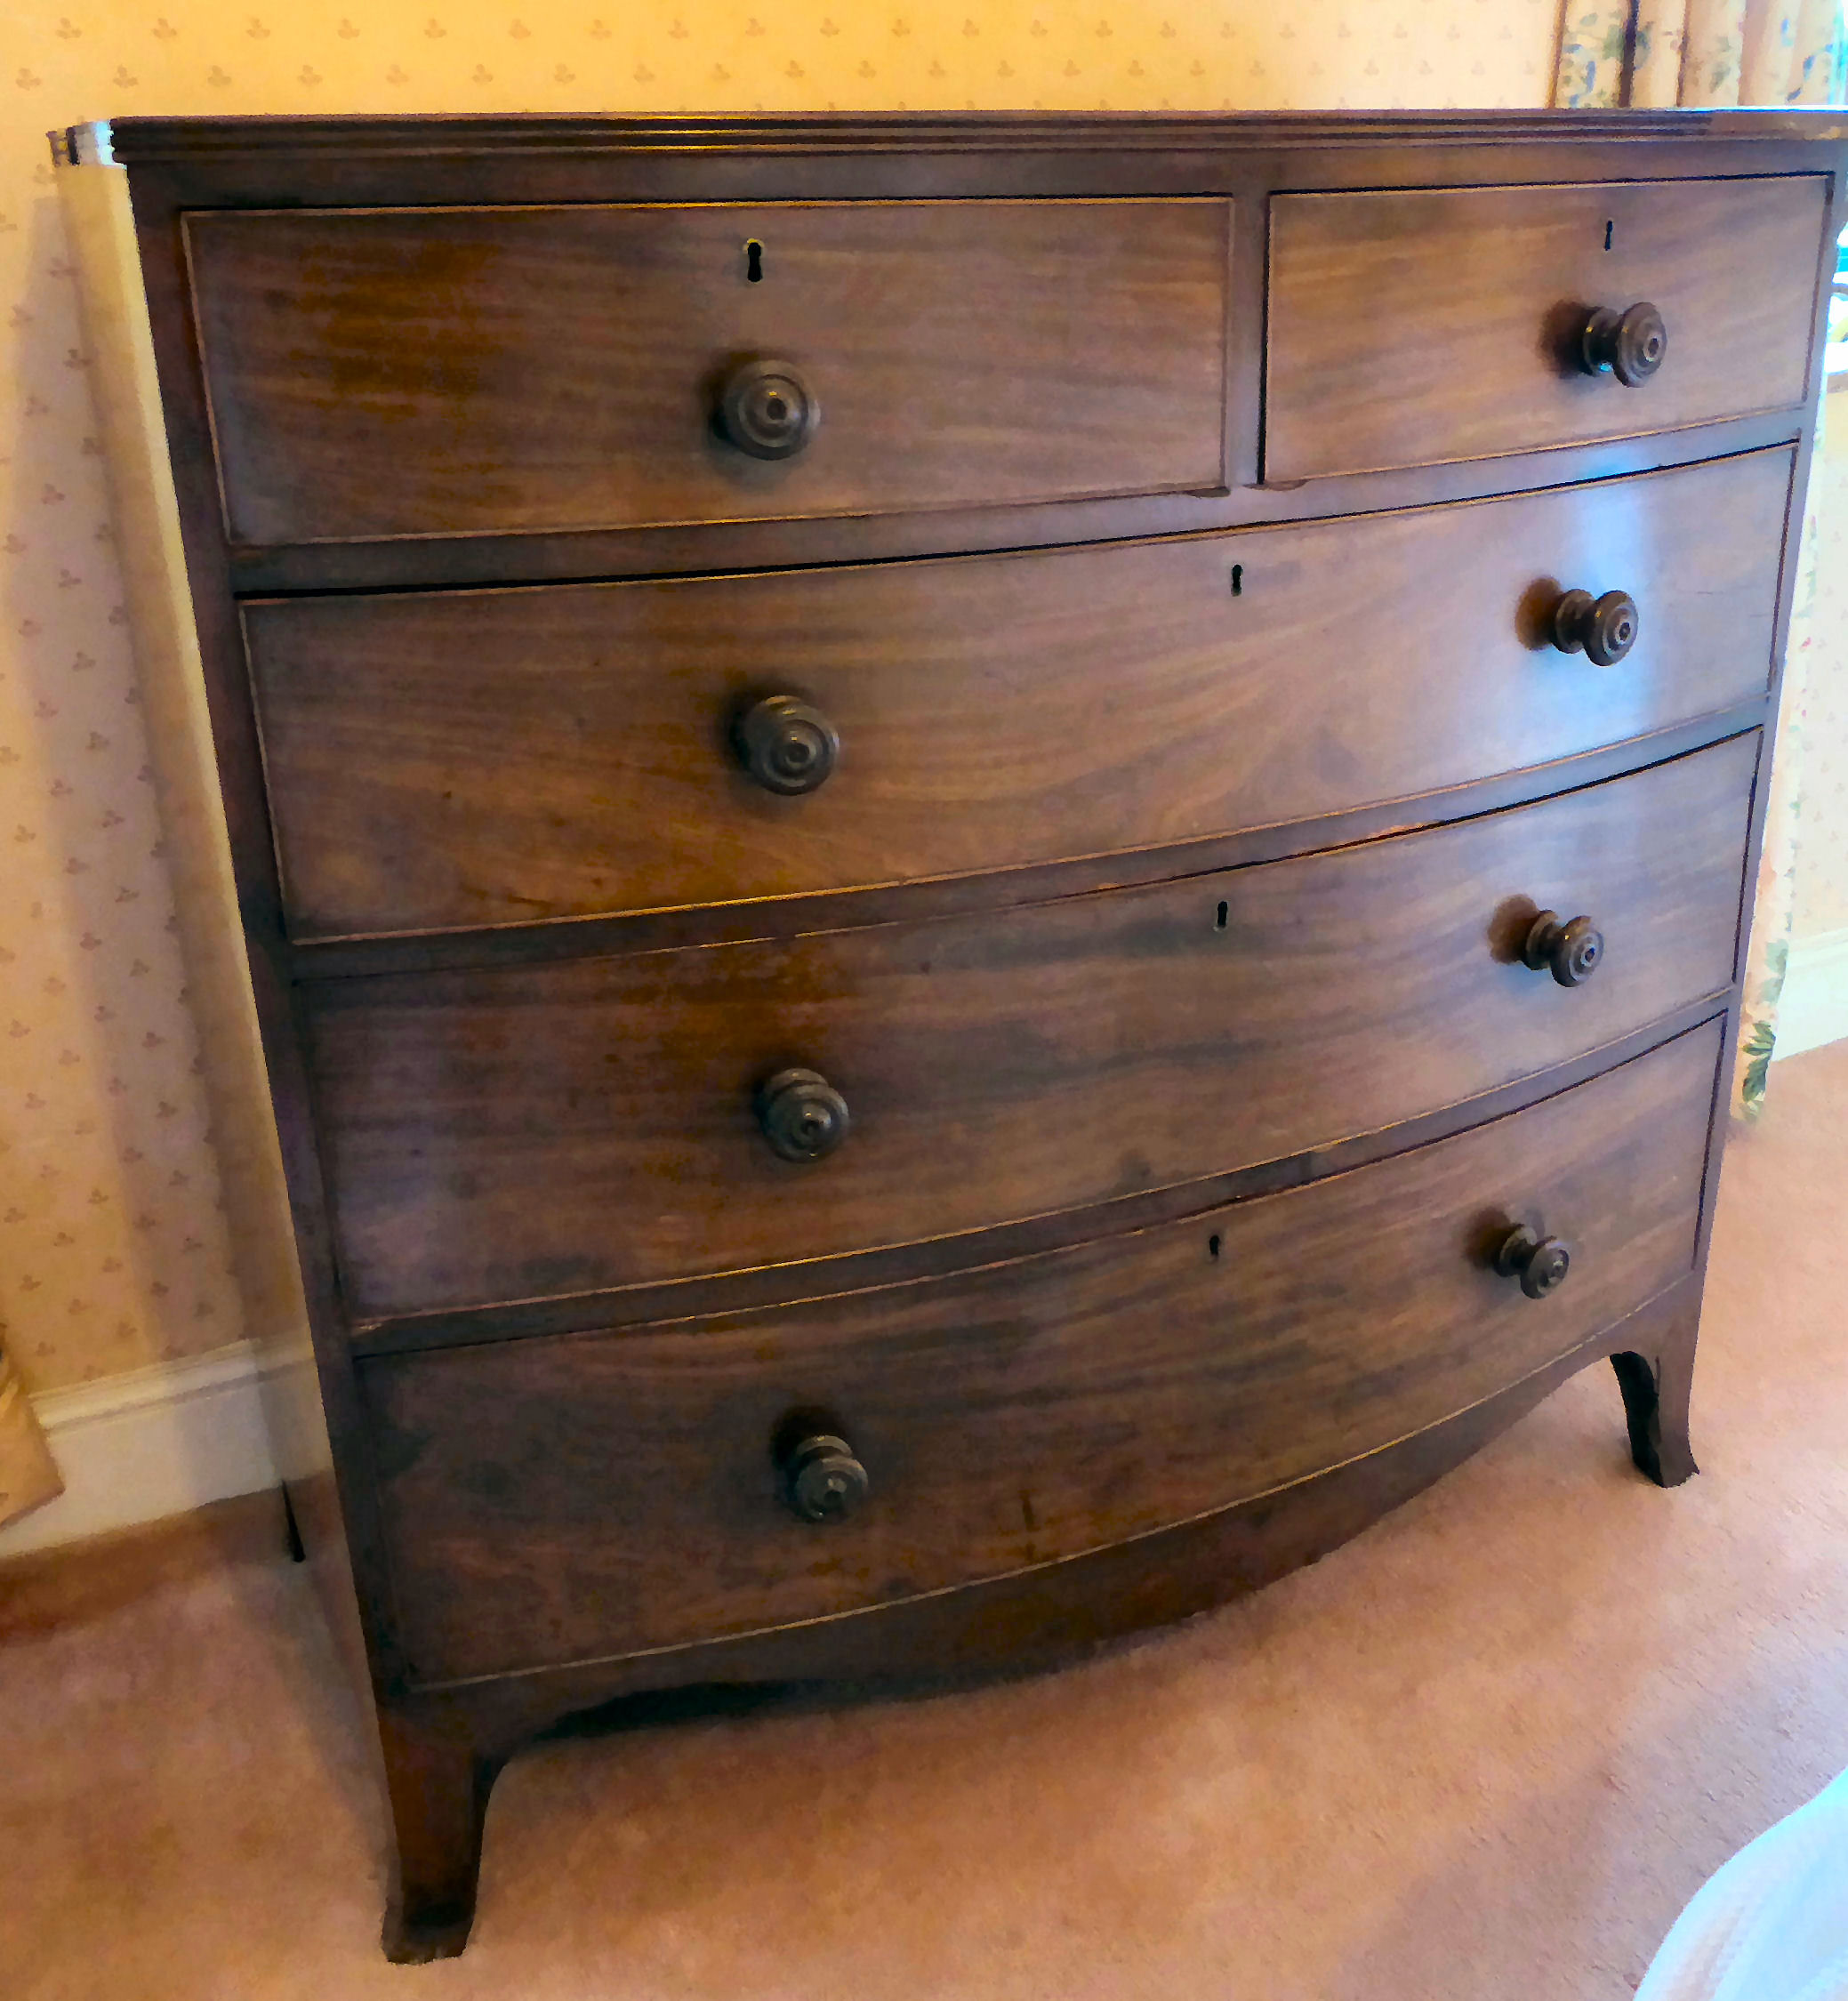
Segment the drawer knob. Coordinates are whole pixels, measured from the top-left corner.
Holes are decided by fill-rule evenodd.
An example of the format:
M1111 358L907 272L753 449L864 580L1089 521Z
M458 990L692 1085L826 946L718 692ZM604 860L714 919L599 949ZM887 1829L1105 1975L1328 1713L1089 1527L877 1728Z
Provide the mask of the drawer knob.
M1641 623L1635 601L1625 591L1611 590L1595 599L1587 590L1576 589L1564 592L1554 608L1551 632L1552 644L1563 653L1584 652L1595 665L1607 666L1621 661L1634 647Z
M1550 970L1555 980L1563 986L1574 987L1588 979L1601 963L1604 952L1604 939L1589 917L1581 915L1562 923L1555 911L1539 912L1530 927L1523 946L1523 962L1533 970Z
M1579 347L1579 361L1586 373L1592 374L1611 374L1624 386L1640 386L1657 373L1666 356L1667 336L1665 324L1657 308L1650 302L1637 302L1620 311L1609 308L1594 310L1585 322Z
M776 695L756 701L740 715L733 731L735 750L747 773L763 788L777 794L796 795L815 792L832 773L840 748L838 734L824 713L791 695Z
M1544 1298L1557 1290L1566 1279L1571 1266L1571 1254L1566 1245L1556 1238L1542 1237L1530 1226L1520 1224L1510 1230L1497 1249L1495 1268L1504 1277L1518 1277L1523 1292L1531 1298Z
M803 1436L789 1450L784 1464L784 1494L791 1510L805 1522L825 1523L844 1520L856 1511L869 1493L870 1484L866 1470L846 1439L835 1434L816 1433Z
M718 423L722 435L741 452L762 460L782 460L796 455L808 444L818 426L821 414L818 399L796 367L784 361L759 358L737 363L723 378L719 390Z
M846 1100L817 1071L793 1066L775 1073L761 1086L756 1100L759 1123L773 1151L784 1160L796 1162L818 1161L838 1147L849 1131L850 1115Z

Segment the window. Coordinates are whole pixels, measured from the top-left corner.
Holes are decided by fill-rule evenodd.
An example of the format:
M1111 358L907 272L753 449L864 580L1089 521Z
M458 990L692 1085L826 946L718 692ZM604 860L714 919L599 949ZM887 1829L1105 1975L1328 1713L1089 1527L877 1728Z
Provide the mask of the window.
M1848 387L1848 228L1838 239L1836 261L1828 311L1825 369L1831 389Z

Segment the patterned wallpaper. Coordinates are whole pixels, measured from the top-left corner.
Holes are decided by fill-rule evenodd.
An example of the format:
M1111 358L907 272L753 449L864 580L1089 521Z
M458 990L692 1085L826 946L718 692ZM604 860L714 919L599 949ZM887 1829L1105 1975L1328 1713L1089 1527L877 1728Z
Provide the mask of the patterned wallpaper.
M238 1337L240 1317L123 609L83 344L43 132L84 118L133 114L377 111L650 111L912 108L1190 108L1541 104L1555 56L1558 0L962 0L950 6L809 0L346 0L346 6L200 0L9 0L0 34L0 319L10 342L0 378L0 1325L29 1388L51 1388L206 1350Z

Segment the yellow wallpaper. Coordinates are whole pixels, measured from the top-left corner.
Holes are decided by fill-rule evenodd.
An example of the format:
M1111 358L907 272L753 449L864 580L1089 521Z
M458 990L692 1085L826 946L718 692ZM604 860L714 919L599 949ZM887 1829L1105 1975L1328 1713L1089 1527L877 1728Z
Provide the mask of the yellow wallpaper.
M740 111L827 108L1499 106L1546 102L1554 59L1558 0L1094 0L1085 6L966 0L951 6L675 0L385 0L277 8L265 0L43 6L14 0L0 31L0 317L10 341L0 398L0 1326L29 1388L50 1388L212 1348L239 1336L240 1314L139 708L73 286L43 133L55 125L130 114L384 111Z

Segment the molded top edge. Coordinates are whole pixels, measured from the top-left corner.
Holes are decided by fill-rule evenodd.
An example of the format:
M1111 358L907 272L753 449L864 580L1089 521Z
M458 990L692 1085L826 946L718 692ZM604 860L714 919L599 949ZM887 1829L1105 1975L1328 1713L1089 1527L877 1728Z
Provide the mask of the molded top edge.
M259 155L398 156L612 150L888 151L1093 149L1107 151L1328 146L1406 140L1460 142L1630 141L1650 138L1842 141L1848 138L1848 115L1837 108L1740 109L1165 113L1099 112L874 113L677 117L521 116L134 117L76 125L50 135L60 165L109 165Z

